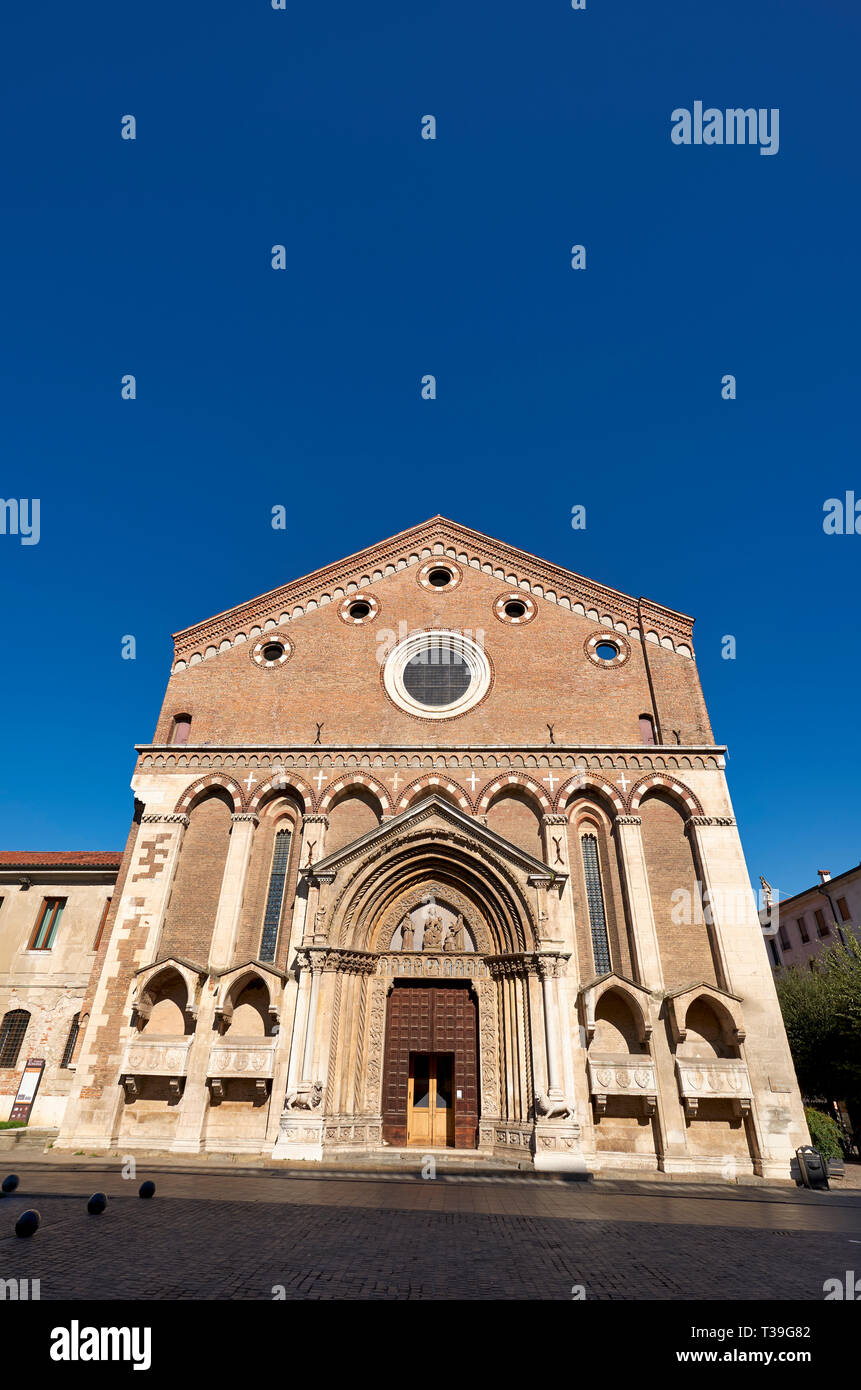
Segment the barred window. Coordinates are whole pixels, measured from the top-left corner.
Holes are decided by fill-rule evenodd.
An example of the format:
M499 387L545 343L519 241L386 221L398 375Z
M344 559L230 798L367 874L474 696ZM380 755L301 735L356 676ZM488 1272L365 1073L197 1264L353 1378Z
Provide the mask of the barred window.
M54 943L57 931L67 899L63 898L45 898L43 904L39 919L29 945L29 950L50 950Z
M21 1047L30 1021L30 1013L24 1010L13 1010L6 1014L0 1026L0 1068L11 1068L16 1065Z
M276 834L259 958L263 961L273 961L274 959L284 895L291 840L290 831L282 830Z
M79 1033L80 1017L80 1013L74 1015L71 1024L60 1066L64 1068L71 1066Z
M599 862L597 840L594 835L584 835L581 840L581 844L595 968L599 975L611 971L611 961Z

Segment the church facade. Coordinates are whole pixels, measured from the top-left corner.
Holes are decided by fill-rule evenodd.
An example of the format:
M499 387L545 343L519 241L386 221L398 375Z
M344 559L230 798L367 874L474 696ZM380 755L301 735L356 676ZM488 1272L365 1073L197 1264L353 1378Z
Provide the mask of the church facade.
M725 777L696 672L689 616L608 588L440 517L175 635L175 659L152 743L137 747L135 814L82 1017L82 1039L57 1147L253 1154L279 1160L348 1161L359 1156L452 1151L551 1170L691 1173L788 1179L791 1154L808 1134Z

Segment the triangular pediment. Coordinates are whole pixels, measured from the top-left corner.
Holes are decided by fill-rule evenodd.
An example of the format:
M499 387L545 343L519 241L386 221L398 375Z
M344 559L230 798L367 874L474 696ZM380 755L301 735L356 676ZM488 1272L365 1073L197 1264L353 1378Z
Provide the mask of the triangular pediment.
M525 873L529 881L562 884L567 877L483 824L436 794L432 794L316 863L306 867L302 872L317 880L332 880L343 866L364 856L389 843L395 844L411 832L434 823L466 834L481 847Z
M630 635L654 641L690 656L693 618L642 598L635 598L439 515L407 530L174 634L176 662L189 665L303 618L307 614L381 583L400 571L439 556L498 579L501 583Z

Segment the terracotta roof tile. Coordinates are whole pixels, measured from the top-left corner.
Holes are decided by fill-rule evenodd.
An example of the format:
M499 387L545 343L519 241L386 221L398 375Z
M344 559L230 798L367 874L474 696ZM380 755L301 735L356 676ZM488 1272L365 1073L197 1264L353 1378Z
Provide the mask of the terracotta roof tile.
M25 868L55 868L59 867L80 868L119 868L122 858L122 851L0 851L0 867Z

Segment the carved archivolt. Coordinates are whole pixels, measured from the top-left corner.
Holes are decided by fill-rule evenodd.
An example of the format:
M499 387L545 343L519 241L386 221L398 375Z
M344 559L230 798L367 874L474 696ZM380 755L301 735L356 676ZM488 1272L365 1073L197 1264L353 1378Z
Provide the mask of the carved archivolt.
M398 894L398 880L417 882L418 902L431 881L438 883L440 899L458 904L458 911L486 930L476 942L479 951L498 949L529 949L537 934L534 913L523 889L501 861L465 834L448 828L422 827L391 842L377 843L344 881L331 908L329 939L342 945L375 939L375 950L387 946L404 910L404 897ZM434 858L438 876L440 859L448 860L452 879L472 879L473 899L438 879L430 880L421 875L421 859ZM385 925L391 929L388 939L374 927L384 893L392 906L386 908ZM481 915L476 912L475 897L481 898ZM493 930L486 926L488 917L494 924ZM492 930L501 938L495 944Z
M492 940L486 925L476 912L474 903L456 888L431 878L421 885L404 894L385 914L371 936L370 949L381 951L393 949L392 940L405 916L432 901L449 908L457 916L462 916L465 924L474 939L476 950L486 955L493 952Z

